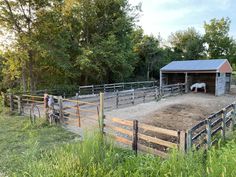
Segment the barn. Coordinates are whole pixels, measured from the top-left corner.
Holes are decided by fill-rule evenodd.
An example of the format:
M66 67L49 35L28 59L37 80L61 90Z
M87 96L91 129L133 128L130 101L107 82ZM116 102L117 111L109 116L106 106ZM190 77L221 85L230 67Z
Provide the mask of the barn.
M178 61L174 61L168 64L160 69L160 86L181 83L186 83L186 92L190 91L190 86L195 83L206 83L206 89L207 93L210 93L219 96L230 92L230 91L232 68L230 64L227 59L212 59L208 60L192 60Z

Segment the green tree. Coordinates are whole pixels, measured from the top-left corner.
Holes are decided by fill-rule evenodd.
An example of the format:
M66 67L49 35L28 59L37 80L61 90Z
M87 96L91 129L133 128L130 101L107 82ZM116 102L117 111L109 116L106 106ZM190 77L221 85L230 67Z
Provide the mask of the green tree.
M69 0L65 1L55 0L44 0L40 1L32 0L27 1L17 0L5 0L0 2L0 25L15 36L11 50L7 51L5 55L5 61L3 67L7 70L11 67L10 73L4 72L5 78L11 78L18 82L20 79L24 91L28 88L32 91L37 88L50 87L60 84L81 84L98 83L122 81L130 77L133 71L134 53L132 49L132 44L130 36L133 30L135 18L137 14L137 8L129 5L127 0L94 0L90 1L84 0Z
M96 0L92 1L82 0L79 3L78 17L82 27L80 40L83 50L82 54L77 57L77 66L81 71L81 83L85 84L97 82L101 83L123 81L131 76L133 69L132 65L134 56L130 35L133 29L136 10L135 8L129 5L127 0Z
M32 37L32 39L36 45L37 53L35 57L37 68L36 74L38 83L41 83L37 86L41 87L52 87L55 85L72 85L78 81L81 73L75 65L77 56L82 53L82 48L80 42L81 24L78 17L78 10L77 6L68 7L67 3L62 3L51 7L51 10L41 10L37 15L37 20L35 24L35 32Z
M153 73L157 72L159 73L156 69L156 68L158 65L158 63L161 59L162 54L161 52L160 43L158 39L156 37L152 36L144 35L142 30L141 29L137 29L139 30L134 31L133 38L134 47L134 51L137 55L138 57L136 60L135 71L135 75L139 75L143 76L145 75L147 80L151 79L150 78L150 74L151 72L153 77Z
M14 46L16 46L19 51L23 51L27 53L27 55L20 55L25 57L17 59L19 64L22 68L22 83L24 91L26 91L27 83L29 78L30 91L34 91L36 86L34 70L35 65L35 61L34 59L36 55L34 47L36 46L32 40L32 35L34 32L34 24L36 21L37 14L42 8L50 7L50 3L47 1L29 0L25 1L21 0L2 0L0 3L0 26L6 30L4 31L11 32L15 36L16 40Z
M176 54L177 59L184 59L182 60L189 59L198 59L204 57L204 45L203 37L193 28L188 28L187 30L179 31L176 32L171 34L169 38L170 43L173 49Z
M205 22L204 25L205 32L204 39L208 46L207 53L209 58L226 58L230 60L233 56L235 59L235 43L232 37L229 36L230 24L231 22L229 18L225 18L217 19L214 18L208 23Z

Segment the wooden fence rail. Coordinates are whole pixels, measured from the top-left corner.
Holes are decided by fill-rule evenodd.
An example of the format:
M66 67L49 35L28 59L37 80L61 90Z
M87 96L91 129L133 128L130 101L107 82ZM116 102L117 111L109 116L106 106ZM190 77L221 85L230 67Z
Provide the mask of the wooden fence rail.
M157 81L141 81L139 82L126 82L110 84L96 85L79 86L79 90L77 94L78 95L85 95L94 94L98 94L101 92L111 92L122 91L132 89L134 89L146 87L152 87L157 86L159 82Z
M181 94L185 92L185 84L183 83L178 83L180 84L167 85L163 86L161 90L158 86L141 88L128 90L120 91L116 90L116 92L105 92L104 95L104 108L107 110L111 110L115 109L134 105L138 104L152 101L162 99L160 98L176 95ZM99 94L95 94L93 95L81 95L76 97L77 99L97 103L101 102L100 101L100 96Z
M105 121L103 131L106 137L112 138L114 141L124 145L128 147L133 150L136 154L140 151L151 153L162 157L166 157L168 152L172 149L178 149L185 152L185 141L186 135L185 131L178 131L166 129L142 123L137 120L126 120L118 118L114 118L108 119L106 117Z
M207 119L200 122L188 130L187 141L187 149L191 149L194 145L197 149L201 147L208 148L209 148L214 144L220 139L225 140L226 134L228 131L232 131L234 130L234 126L236 122L236 103L234 102L216 113L208 117Z
M163 97L171 96L184 93L185 89L185 84L176 84L174 85L163 86L161 90L158 86L146 88L136 89L125 91L118 91L113 94L105 95L104 100L105 98L105 109L110 110L125 107L129 105L134 105L138 104L152 101L161 99Z
M4 107L8 106L9 107L11 112L16 112L20 114L28 115L31 117L44 117L47 119L49 118L49 114L53 114L53 116L57 118L61 123L74 126L81 127L81 119L92 120L97 124L98 124L98 117L99 105L95 103L93 103L77 100L63 99L62 96L57 96L49 95L53 97L54 101L54 110L49 109L47 105L48 98L44 96L28 95L20 95L6 94L2 93L2 99L3 97L2 103ZM52 111L54 112L49 112Z

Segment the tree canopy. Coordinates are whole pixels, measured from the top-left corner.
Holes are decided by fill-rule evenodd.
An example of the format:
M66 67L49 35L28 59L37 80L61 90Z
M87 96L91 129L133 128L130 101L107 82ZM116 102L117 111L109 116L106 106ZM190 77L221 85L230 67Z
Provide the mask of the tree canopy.
M173 32L169 38L171 44L175 52L178 56L178 58L182 58L183 60L188 59L193 59L191 60L203 58L205 57L204 52L204 43L203 36L199 33L193 28L189 28L186 30L182 31L178 31L174 33Z
M164 65L173 60L179 60L209 58L228 58L231 63L236 63L235 59L236 55L236 41L229 35L230 23L230 19L226 18L218 19L213 19L208 23L204 23L205 34L201 34L193 28L190 28L172 33L169 38L169 44L164 44L160 35L148 35L144 34L143 30L135 24L138 19L141 6L131 6L127 0L68 0L64 1L58 0L2 0L0 3L0 25L2 33L10 33L14 38L8 48L4 48L0 54L0 69L1 89L13 88L32 91L44 88L52 88L58 86L70 86L116 82L132 80L143 80L158 79L159 73L159 69Z

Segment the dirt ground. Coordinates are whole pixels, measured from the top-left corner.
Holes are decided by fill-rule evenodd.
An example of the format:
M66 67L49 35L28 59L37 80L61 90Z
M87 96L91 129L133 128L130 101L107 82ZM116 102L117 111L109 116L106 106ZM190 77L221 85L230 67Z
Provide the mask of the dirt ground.
M136 119L142 122L161 127L176 130L186 130L194 125L200 121L206 118L213 113L217 112L219 110L235 101L236 101L236 88L235 86L231 88L231 93L226 95L217 97L213 95L209 94L201 93L190 93L166 98L161 100L157 102L152 102L115 110L111 111L105 113L108 119L113 118L111 117L116 117L124 119L129 119L133 120Z

